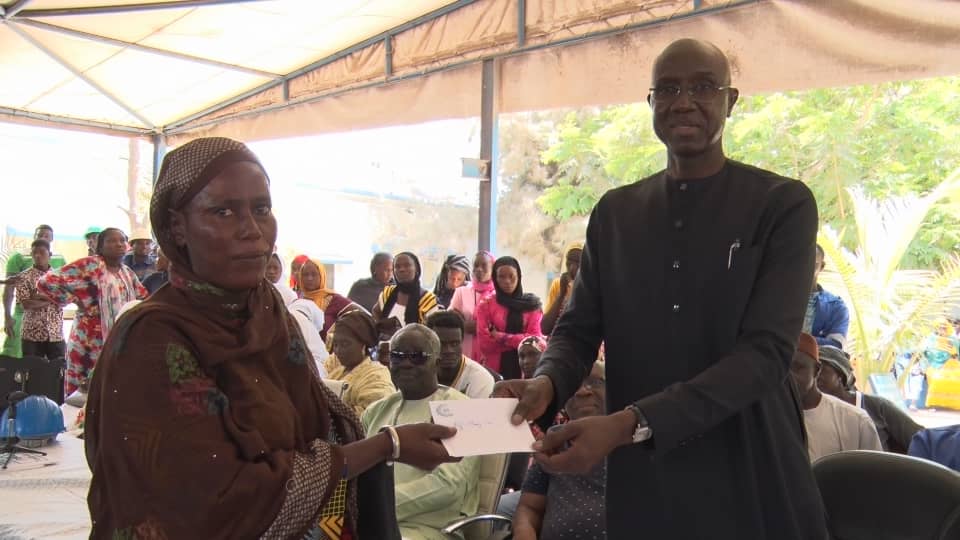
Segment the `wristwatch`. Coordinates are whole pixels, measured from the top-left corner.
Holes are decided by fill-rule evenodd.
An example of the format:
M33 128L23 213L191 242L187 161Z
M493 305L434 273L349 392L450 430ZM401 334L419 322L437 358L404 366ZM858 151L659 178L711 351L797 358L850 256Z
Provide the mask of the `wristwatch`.
M643 442L653 437L652 429L649 426L647 419L640 409L634 404L630 404L624 409L633 412L637 419L637 423L632 436L632 441L634 444Z

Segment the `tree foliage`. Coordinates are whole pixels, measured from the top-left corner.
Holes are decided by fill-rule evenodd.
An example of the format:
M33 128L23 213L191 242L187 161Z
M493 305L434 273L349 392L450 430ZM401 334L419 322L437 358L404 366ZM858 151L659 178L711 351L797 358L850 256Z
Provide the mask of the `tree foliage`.
M842 247L853 248L856 244L856 225L848 188L858 186L866 196L878 199L931 192L960 162L960 76L933 79L741 97L725 130L725 146L729 157L807 182L817 198L822 222L837 230ZM540 159L557 171L537 202L544 212L561 220L586 214L607 189L638 180L663 168L666 154L652 130L650 108L643 103L570 111L558 124ZM933 268L960 246L959 201L951 197L932 209L902 262L905 267Z

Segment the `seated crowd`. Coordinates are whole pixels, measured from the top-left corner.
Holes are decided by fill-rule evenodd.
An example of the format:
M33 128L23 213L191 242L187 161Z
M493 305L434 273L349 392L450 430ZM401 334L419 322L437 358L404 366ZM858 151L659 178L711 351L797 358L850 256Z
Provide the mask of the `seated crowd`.
M422 265L416 253L374 254L369 277L354 283L346 297L331 289L323 262L305 255L294 258L286 279L284 262L273 251L275 236L256 240L264 261L225 256L231 247L204 225L213 218L203 208L240 199L252 207L235 210L276 229L257 209L268 192L259 162L241 143L227 143L226 154L203 141L172 151L165 160L151 212L160 250L154 255L152 238L139 232L130 240L120 229L88 230L91 255L69 264L52 252L53 228L39 225L28 256L11 256L4 298L8 347L67 363L65 392L89 391L91 426L115 422L115 428L92 427L86 455L96 474L89 501L96 534L146 536L153 529L175 538L186 522L210 527L187 536L231 537L232 532L261 530L266 538L311 533L317 538L350 538L345 532L375 528L355 521L356 508L371 503L346 487L346 480L361 477L373 484L392 474L394 510L403 539L443 539L442 527L478 510L479 457L451 461L438 442L447 432L431 424L429 401L488 398L498 380L532 378L553 328L567 306L584 247L573 243L563 254L564 271L550 286L545 312L538 296L524 291L520 261L483 252L447 257L433 292L422 287ZM790 371L803 412L811 462L837 451L867 449L905 453L920 427L895 404L859 391L844 345L848 318L843 302L815 283L824 261L819 249L807 316ZM515 539L605 538L604 498L605 464L583 475L553 475L524 455L518 459L520 474L509 482L521 490L503 499L502 511L513 515ZM215 503L194 492L165 500L120 504L147 486L191 477L215 487L219 498L251 509L239 520L233 514L202 517ZM606 414L605 363L600 359L557 418L556 430L567 420ZM197 419L189 428L195 456L185 463L159 456L180 454L178 416ZM131 344L147 352L143 370L122 369L122 357ZM122 433L144 445L142 454L96 441ZM77 321L65 343L62 334L63 306L77 304ZM256 407L281 395L289 395L297 411L279 404L266 415ZM176 156L184 153L199 163L216 163L219 174L213 177ZM156 508L179 509L186 517L182 523L154 514ZM155 425L137 426L124 413L140 410ZM249 320L274 327L235 324L237 312L252 313ZM117 319L124 305L150 296L154 298ZM98 362L111 366L110 375L89 380ZM270 467L251 466L242 458L261 454ZM128 470L149 470L141 477L128 476ZM232 296L233 290L251 291L245 298ZM167 403L145 409L147 399ZM322 381L339 389L334 398ZM245 228L240 221L223 227ZM237 354L227 363L228 348Z

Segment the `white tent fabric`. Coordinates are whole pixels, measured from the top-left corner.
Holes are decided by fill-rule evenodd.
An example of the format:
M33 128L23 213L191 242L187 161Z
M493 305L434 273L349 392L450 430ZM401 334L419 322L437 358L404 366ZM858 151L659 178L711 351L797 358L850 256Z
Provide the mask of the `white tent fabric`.
M341 0L332 3L309 0L189 0L157 2L126 0L0 0L7 8L0 35L0 119L80 124L141 134L157 133L170 137L170 144L202 135L224 135L253 140L480 115L481 61L496 61L496 111L505 112L638 101L645 97L651 60L664 45L680 36L713 40L733 58L735 82L744 94L960 74L960 2L949 0L677 0Z

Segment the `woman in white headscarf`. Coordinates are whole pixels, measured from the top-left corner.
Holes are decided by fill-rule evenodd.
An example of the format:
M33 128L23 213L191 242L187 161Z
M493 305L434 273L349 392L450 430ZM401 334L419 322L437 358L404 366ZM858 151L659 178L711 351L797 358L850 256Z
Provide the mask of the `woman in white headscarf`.
M308 348L312 354L320 374L321 378L327 378L327 373L325 366L329 354L323 340L320 336L320 332L324 324L324 314L313 301L306 299L298 299L287 305L288 309L297 321Z
M267 265L265 276L279 292L283 300L285 305L290 306L294 301L298 299L297 293L285 283L283 277L283 272L284 266L283 261L277 253L273 253Z

